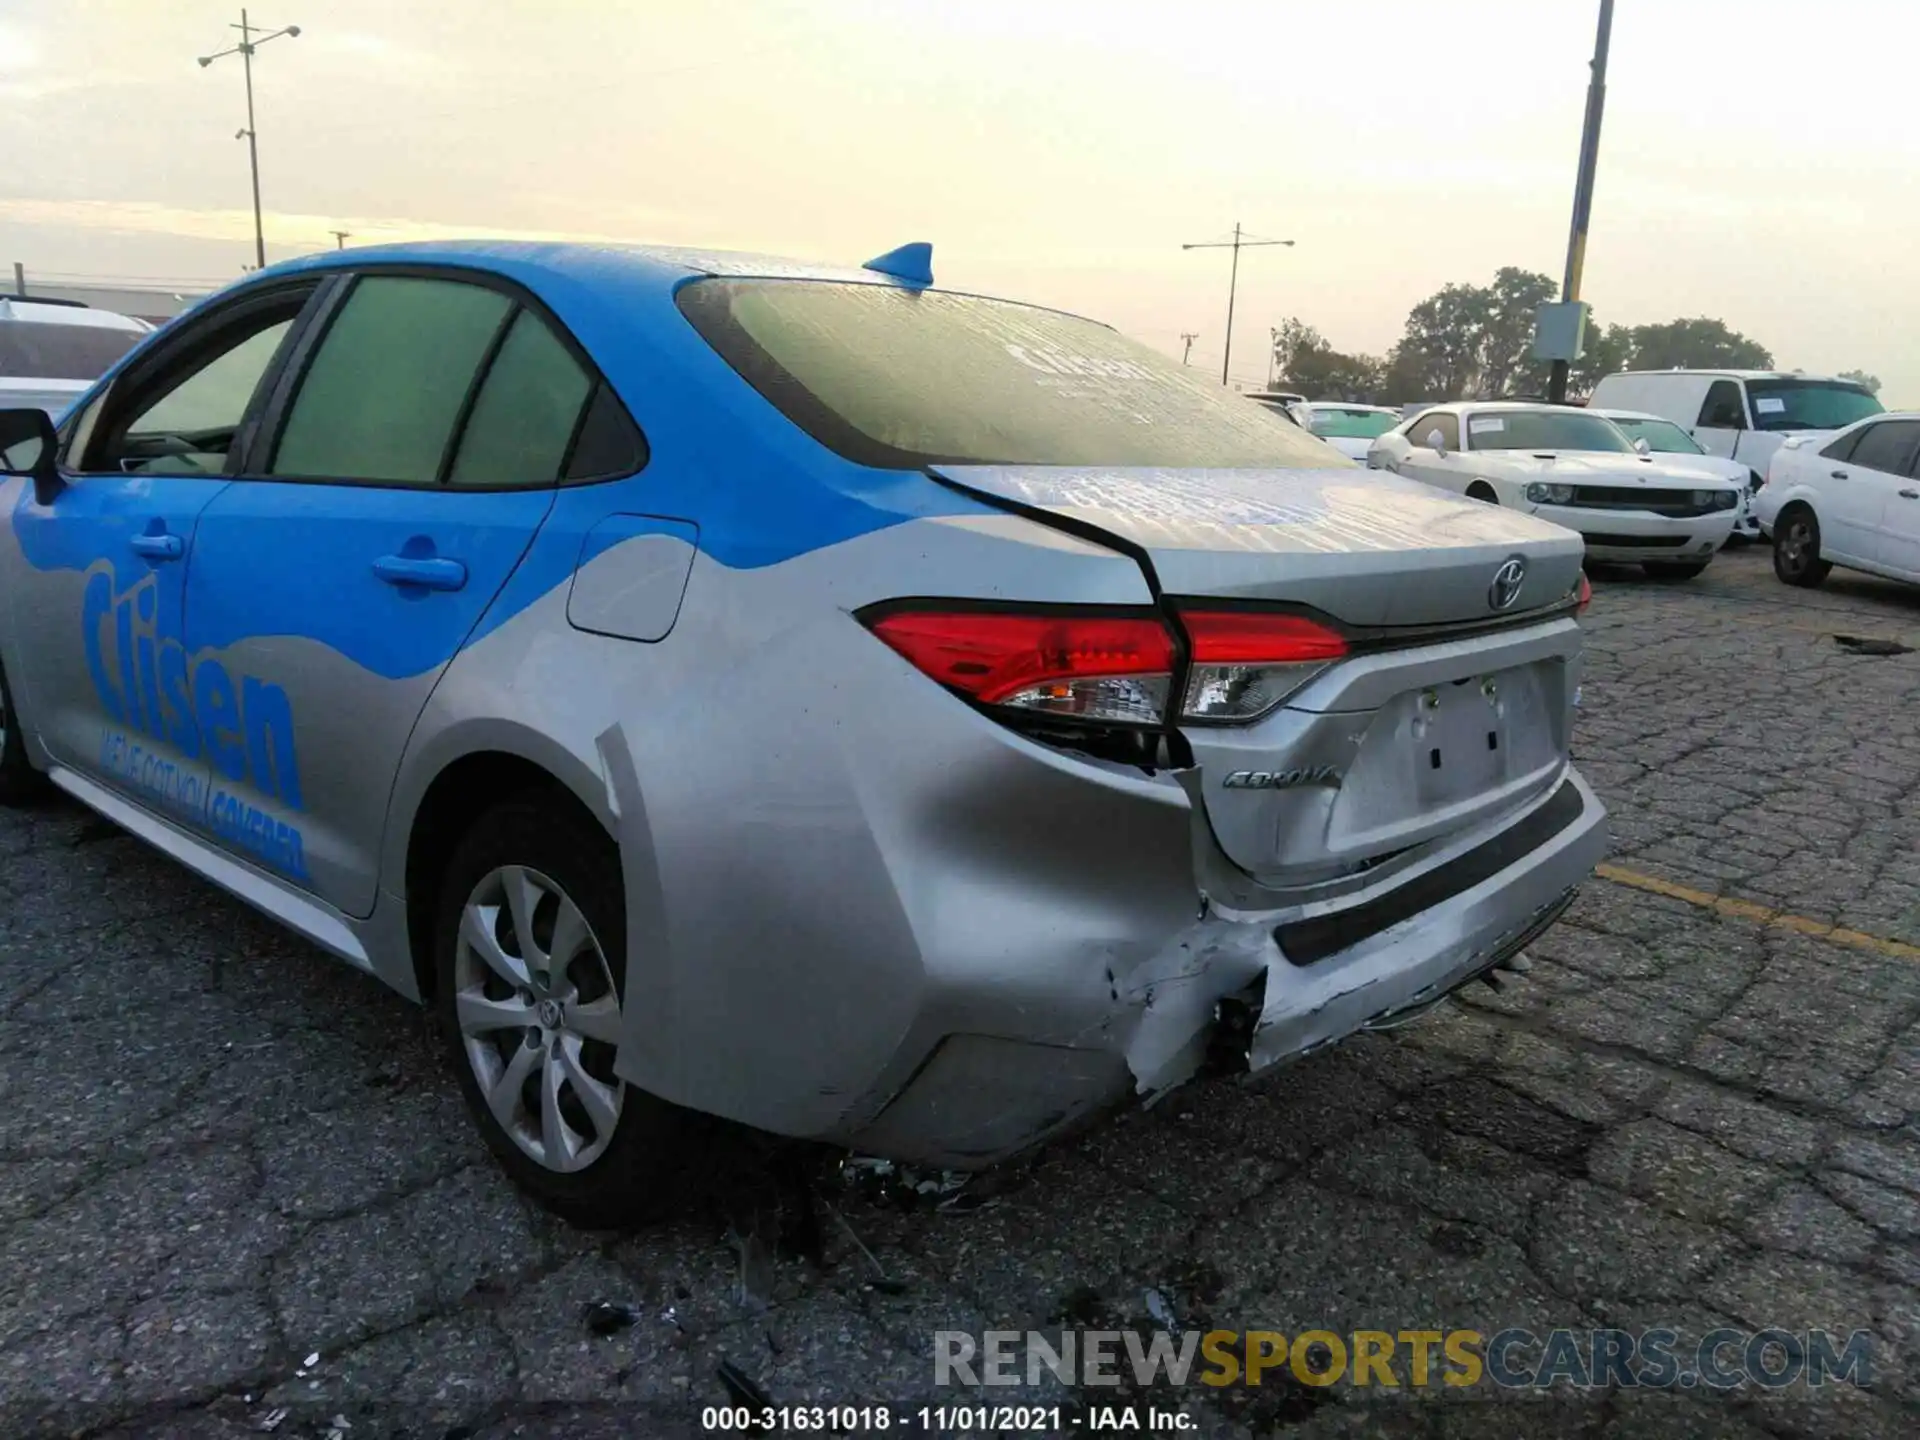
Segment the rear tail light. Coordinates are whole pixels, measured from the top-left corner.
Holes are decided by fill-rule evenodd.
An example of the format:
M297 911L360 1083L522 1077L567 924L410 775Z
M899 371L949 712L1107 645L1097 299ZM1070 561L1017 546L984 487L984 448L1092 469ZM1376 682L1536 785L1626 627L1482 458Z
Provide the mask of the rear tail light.
M1580 614L1584 613L1592 601L1592 589L1586 573L1582 570L1579 575L1576 597L1575 613Z
M1180 612L1191 642L1191 664L1182 713L1188 719L1218 721L1249 721L1269 712L1328 666L1348 653L1348 643L1339 633L1309 618L1292 614L1251 611L1211 611L1195 609Z
M1177 656L1174 638L1163 619L1150 615L928 609L893 610L869 622L874 634L925 674L980 704L1089 723L1151 725L1165 721ZM1192 645L1181 718L1240 724L1265 715L1349 649L1337 631L1298 615L1195 608L1179 612Z
M899 611L872 621L873 633L924 673L979 703L1089 721L1136 724L1159 724L1165 715L1175 654L1172 638L1158 617L1047 614L980 611Z

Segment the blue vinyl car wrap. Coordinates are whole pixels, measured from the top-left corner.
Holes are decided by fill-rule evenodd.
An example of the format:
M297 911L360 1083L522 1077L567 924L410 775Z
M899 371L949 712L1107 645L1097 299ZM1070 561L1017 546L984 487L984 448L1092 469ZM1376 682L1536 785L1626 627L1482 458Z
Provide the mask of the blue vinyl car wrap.
M1557 527L1358 468L1309 435L1089 320L933 287L923 247L848 269L656 248L474 243L342 251L273 267L208 300L133 351L47 435L44 417L0 415L0 800L49 781L402 994L437 1006L473 1113L502 1163L547 1204L588 1221L624 1213L690 1110L918 1160L973 1167L1021 1150L1130 1094L1157 1094L1217 1060L1224 1026L1251 1071L1423 1008L1510 955L1553 917L1605 847L1604 814L1566 758L1579 645L1580 540Z

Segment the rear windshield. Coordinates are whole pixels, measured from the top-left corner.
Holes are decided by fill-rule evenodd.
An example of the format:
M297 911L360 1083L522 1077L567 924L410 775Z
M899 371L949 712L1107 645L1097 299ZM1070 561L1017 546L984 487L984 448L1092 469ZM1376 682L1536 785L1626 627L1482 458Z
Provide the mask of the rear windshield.
M144 337L144 333L94 326L0 319L0 377L93 381Z
M1802 429L1838 429L1885 410L1878 400L1864 387L1843 382L1785 379L1747 381L1747 387L1755 428L1766 432Z
M1401 419L1397 413L1364 409L1316 409L1310 412L1310 428L1315 435L1325 438L1376 438L1399 424Z
M1633 440L1645 439L1653 452L1704 455L1705 451L1687 432L1671 421L1663 419L1616 418L1613 422Z
M1468 448L1475 451L1508 450L1611 452L1632 452L1631 443L1612 422L1598 416L1571 411L1543 409L1470 414L1467 420Z
M852 461L887 468L914 468L938 462L1067 465L1326 468L1348 464L1298 427L1188 368L1095 322L1009 302L874 284L762 279L706 279L681 287L677 304L696 330L758 391L815 439Z

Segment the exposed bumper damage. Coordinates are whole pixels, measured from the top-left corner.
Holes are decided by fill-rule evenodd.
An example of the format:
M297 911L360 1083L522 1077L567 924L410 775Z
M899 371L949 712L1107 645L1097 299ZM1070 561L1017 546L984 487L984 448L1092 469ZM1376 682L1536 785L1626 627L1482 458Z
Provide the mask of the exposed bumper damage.
M1503 830L1404 878L1379 899L1326 907L1324 914L1252 913L1213 908L1165 949L1123 979L1120 998L1139 1008L1123 1053L1139 1093L1151 1099L1207 1070L1255 1073L1305 1056L1360 1030L1403 1023L1509 959L1553 922L1605 851L1605 814L1583 781L1571 773L1556 791Z

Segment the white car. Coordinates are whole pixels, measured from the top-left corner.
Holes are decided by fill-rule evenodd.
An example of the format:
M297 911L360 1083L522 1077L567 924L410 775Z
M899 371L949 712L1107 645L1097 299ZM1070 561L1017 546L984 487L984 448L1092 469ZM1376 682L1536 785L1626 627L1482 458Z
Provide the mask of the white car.
M0 297L0 409L39 408L55 420L116 361L155 328L146 321L69 302L14 296Z
M1773 539L1775 574L1789 585L1819 585L1835 565L1920 584L1920 413L1879 414L1819 440L1789 440L1774 454L1768 479L1756 502L1761 526Z
M1626 410L1595 410L1589 405L1589 413L1600 414L1613 421L1644 454L1660 455L1662 468L1674 472L1691 471L1729 480L1740 486L1742 494L1729 542L1759 539L1760 531L1752 502L1764 483L1764 476L1755 475L1744 462L1712 455L1675 422L1649 413Z
M1746 465L1755 480L1765 480L1773 455L1790 435L1829 434L1884 410L1867 388L1849 380L1785 372L1722 370L1625 371L1601 378L1589 400L1589 409L1631 409L1667 418L1686 430L1708 452Z
M1650 578L1684 580L1699 575L1726 541L1738 510L1741 486L1719 477L1670 470L1651 456L1641 454L1614 422L1579 408L1530 403L1472 402L1432 407L1372 442L1367 464L1558 523L1583 535L1588 559L1641 564Z
M1381 406L1327 402L1315 402L1305 406L1306 427L1314 434L1354 460L1364 463L1373 440L1399 424L1403 418L1398 411Z

